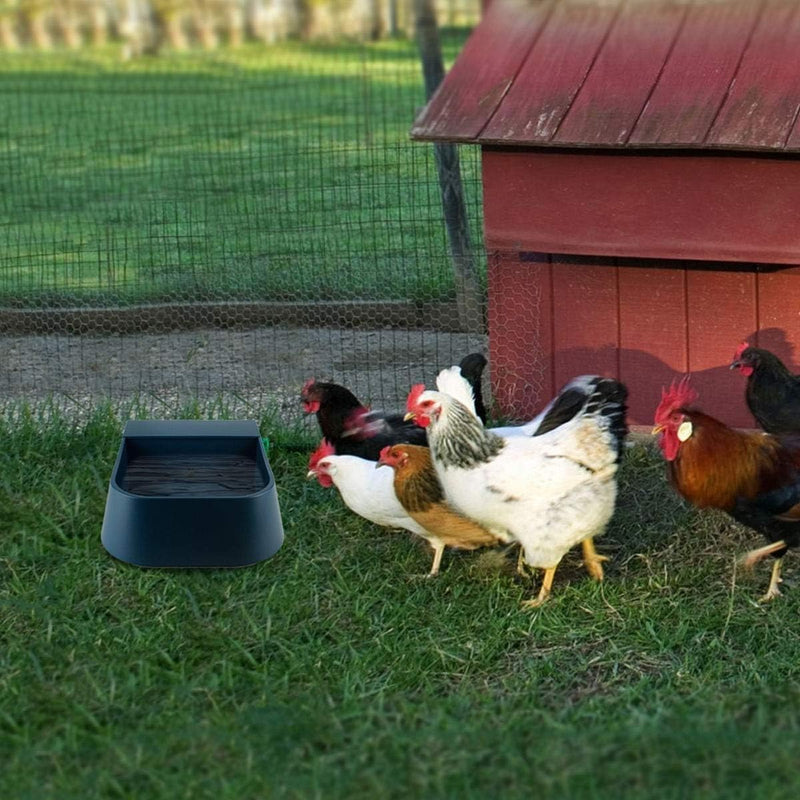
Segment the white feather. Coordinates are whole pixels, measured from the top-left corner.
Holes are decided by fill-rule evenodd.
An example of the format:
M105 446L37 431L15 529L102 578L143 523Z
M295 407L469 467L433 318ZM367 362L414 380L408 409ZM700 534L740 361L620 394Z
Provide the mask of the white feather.
M464 378L458 365L454 365L440 371L436 379L436 384L438 391L457 400L477 418L474 401L474 395L472 387L468 381ZM496 427L487 429L501 437L533 436L547 412L552 404L552 402L533 419L523 425Z
M398 500L394 488L394 471L388 467L376 467L376 462L349 455L331 455L319 460L314 471L329 475L348 508L358 515L380 526L405 529L417 535L429 536L424 528L409 516Z
M438 391L451 397L457 400L477 418L474 400L474 393L471 385L462 375L460 366L454 365L440 371L436 379L436 384Z

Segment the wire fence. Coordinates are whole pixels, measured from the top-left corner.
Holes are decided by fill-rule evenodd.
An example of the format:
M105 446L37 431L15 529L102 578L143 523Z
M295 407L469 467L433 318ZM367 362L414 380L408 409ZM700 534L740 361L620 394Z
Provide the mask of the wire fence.
M296 397L309 376L345 383L367 402L388 407L401 403L411 382L432 379L435 371L486 345L483 319L465 319L458 305L431 145L410 142L407 131L424 100L418 45L400 29L354 38L232 39L222 25L213 44L189 37L185 49L167 41L156 53L130 56L130 44L110 22L91 45L91 24L81 24L78 46L48 17L49 42L37 42L16 3L13 30L0 54L0 335L5 356L0 376L0 397L5 400L54 398L61 405L78 411L102 399L143 399L156 410L222 394L249 415L272 403L289 419L301 413ZM479 153L469 148L460 151L472 246L485 289ZM445 61L451 63L479 15L479 0L451 0L438 14L460 24L440 29Z

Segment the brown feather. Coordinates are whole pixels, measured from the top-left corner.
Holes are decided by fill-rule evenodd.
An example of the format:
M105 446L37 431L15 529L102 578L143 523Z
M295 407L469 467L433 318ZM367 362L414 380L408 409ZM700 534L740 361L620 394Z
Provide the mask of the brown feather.
M409 445L396 445L391 448L392 454L404 454L395 465L394 486L396 495L408 514L433 535L439 538L445 545L465 549L472 549L497 544L501 539L453 509L447 504L427 447Z
M692 436L681 444L677 457L669 465L670 478L677 491L690 502L699 507L712 507L724 510L732 510L738 498L751 499L762 493L775 489L791 478L794 471L800 464L800 451L787 450L777 438L767 434L736 431L702 412L692 409L683 411L692 424Z

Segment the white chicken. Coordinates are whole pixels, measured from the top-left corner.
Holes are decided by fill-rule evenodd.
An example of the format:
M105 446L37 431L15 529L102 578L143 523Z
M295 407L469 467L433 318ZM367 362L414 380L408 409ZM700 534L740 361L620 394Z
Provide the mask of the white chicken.
M434 551L432 566L429 575L434 576L438 574L446 542L429 532L411 517L402 506L395 493L393 472L389 469L378 469L376 462L349 455L336 455L332 445L324 440L310 458L307 476L310 480L316 478L323 487L336 486L346 506L357 515L379 526L404 529L427 540Z
M444 392L426 391L423 385L413 387L407 400L408 415L427 428L431 457L450 506L492 531L503 531L522 545L526 564L546 570L538 597L524 604L528 606L539 606L550 594L555 571L563 555L580 541L588 571L598 580L603 578L602 557L595 552L593 539L603 533L614 511L617 490L616 474L627 427L625 421L627 389L616 380L595 376L581 376L572 380L546 409L534 436L500 436L484 428L475 415L459 400Z

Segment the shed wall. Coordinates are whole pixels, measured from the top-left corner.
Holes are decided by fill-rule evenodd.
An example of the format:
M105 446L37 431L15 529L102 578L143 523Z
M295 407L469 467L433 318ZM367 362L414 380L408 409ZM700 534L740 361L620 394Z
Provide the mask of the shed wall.
M689 371L703 408L727 423L739 427L755 426L744 402L744 378L728 368L735 349L745 339L776 352L795 373L800 369L800 268L722 263L660 262L644 259L610 259L537 254L493 249L489 259L489 334L493 392L503 413L518 419L530 418L571 377L588 372L616 376L630 389L630 421L636 425L650 425L663 388Z
M529 418L572 376L587 372L617 376L629 386L631 423L649 426L663 386L690 371L704 408L733 426L754 426L744 401L744 379L727 368L738 344L744 339L771 349L796 372L800 370L800 160L777 158L695 156L640 156L485 149L484 158L485 241L489 255L489 327L493 390L503 413L516 418Z

